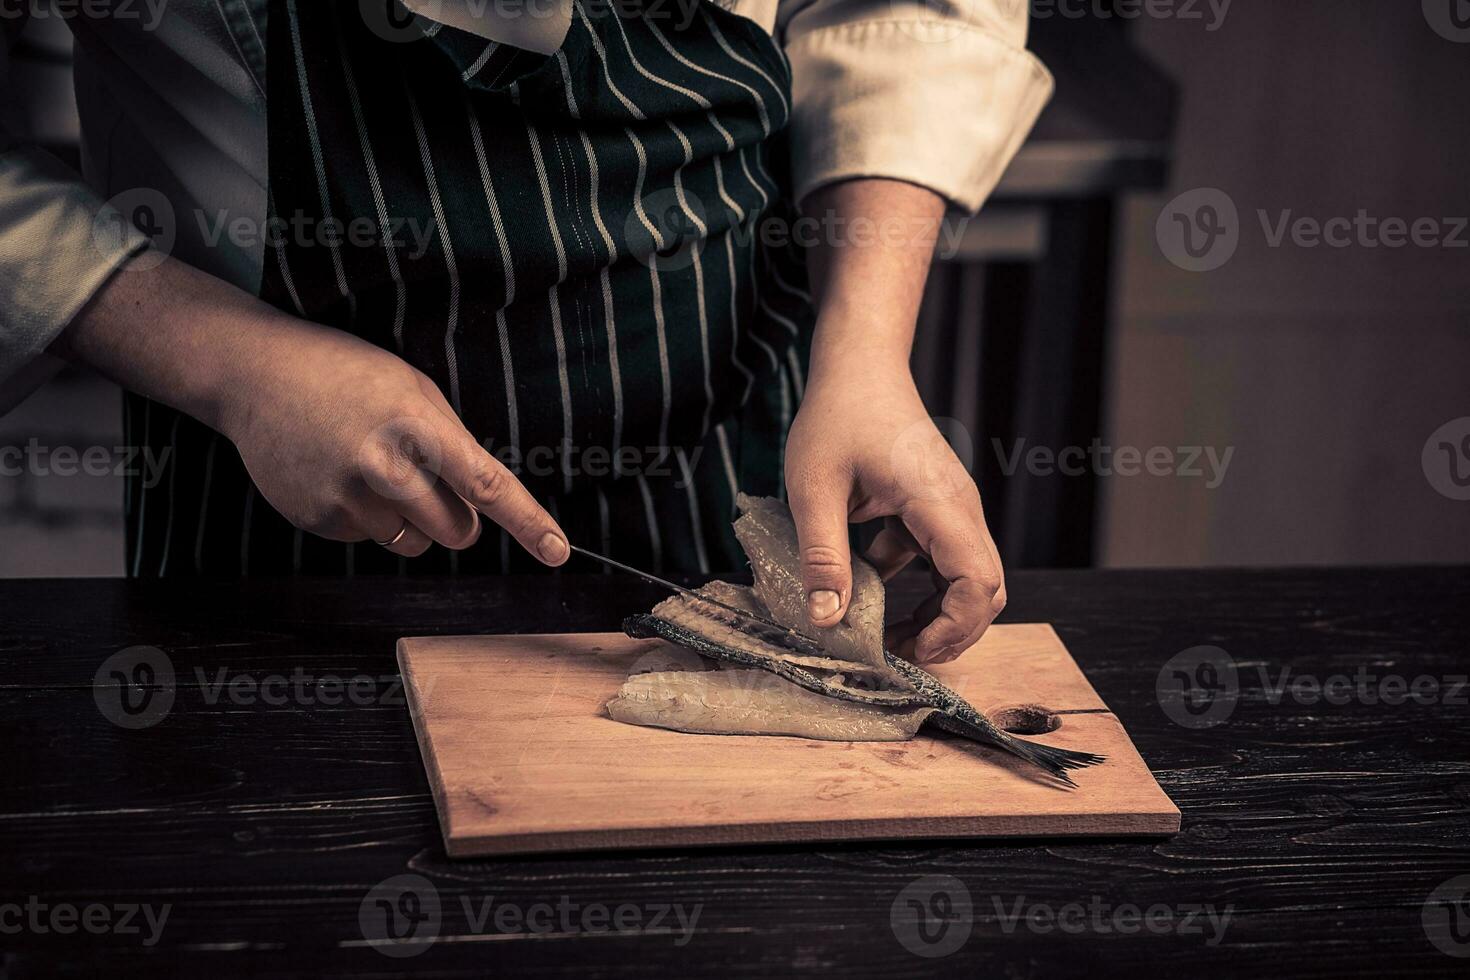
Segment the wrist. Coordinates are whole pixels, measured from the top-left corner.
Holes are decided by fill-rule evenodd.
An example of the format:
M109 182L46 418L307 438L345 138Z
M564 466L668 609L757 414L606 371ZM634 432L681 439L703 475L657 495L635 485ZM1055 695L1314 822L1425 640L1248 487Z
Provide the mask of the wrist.
M869 391L916 388L908 358L894 352L855 347L846 349L831 350L819 356L815 349L809 363L807 386L811 391L857 383Z
M826 305L817 323L813 338L809 372L814 382L826 376L876 376L880 379L911 378L910 363L913 329L895 330L887 319L861 311L847 311Z
M271 339L283 327L276 322L281 317L273 311L264 311L257 317L230 321L211 341L207 368L201 372L198 385L191 389L189 397L193 405L183 409L238 444L248 429L259 405L276 403L276 394L268 390L271 368L270 348L278 346ZM275 371L287 362L277 361Z

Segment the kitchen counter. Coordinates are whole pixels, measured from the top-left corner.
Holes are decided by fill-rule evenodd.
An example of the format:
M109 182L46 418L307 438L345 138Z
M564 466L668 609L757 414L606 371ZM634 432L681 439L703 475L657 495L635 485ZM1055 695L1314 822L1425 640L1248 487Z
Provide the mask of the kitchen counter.
M661 970L769 977L827 968L848 977L1103 975L1463 975L1469 942L1470 833L1470 568L1359 570L1013 572L1005 622L1051 622L1183 813L1183 830L1172 839L908 843L733 848L448 861L393 659L396 638L413 634L616 629L620 618L657 600L658 590L621 577L586 575L457 580L176 581L65 580L0 582L0 709L9 757L0 802L0 951L8 978L91 972L381 974L413 969L443 976L649 976ZM895 587L896 606L916 599L917 578ZM384 929L419 941L384 944Z

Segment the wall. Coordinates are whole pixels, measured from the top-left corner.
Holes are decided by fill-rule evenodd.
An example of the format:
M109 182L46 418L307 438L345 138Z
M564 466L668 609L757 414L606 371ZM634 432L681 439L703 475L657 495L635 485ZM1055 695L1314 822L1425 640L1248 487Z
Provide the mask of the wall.
M1418 2L1371 3L1294 0L1289 3L1236 3L1213 34L1198 22L1158 19L1137 22L1134 37L1181 85L1182 103L1174 186L1164 195L1131 201L1124 214L1108 437L1114 445L1211 445L1236 451L1217 490L1178 476L1104 479L1103 560L1110 565L1470 561L1470 503L1436 493L1420 462L1425 442L1442 423L1470 415L1470 246L1470 231L1460 232L1460 248L1271 247L1256 214L1353 218L1361 208L1379 219L1470 216L1470 121L1462 102L1470 86L1470 43L1454 43L1431 30ZM1173 196L1201 186L1225 190L1240 212L1238 251L1224 266L1212 272L1185 272L1164 257L1154 223Z

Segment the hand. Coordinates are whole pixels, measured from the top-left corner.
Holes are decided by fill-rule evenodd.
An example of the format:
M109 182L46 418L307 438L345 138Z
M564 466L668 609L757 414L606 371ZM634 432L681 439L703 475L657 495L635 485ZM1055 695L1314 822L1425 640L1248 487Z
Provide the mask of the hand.
M885 581L918 555L927 557L934 571L937 593L884 638L891 651L923 664L952 660L974 643L1006 604L1001 562L986 526L976 485L930 420L907 369L915 325L946 202L931 190L895 179L852 179L823 186L807 196L802 209L823 227L849 230L808 248L807 258L818 314L806 392L787 441L787 493L798 529L810 618L819 626L832 626L844 616L852 595L847 522L890 517L868 554Z
M346 333L286 316L237 288L175 260L121 270L102 288L52 348L59 354L89 364L125 386L192 415L228 436L236 445L253 480L267 500L295 526L337 541L387 541L405 531L389 550L408 557L423 553L433 541L455 549L471 546L481 534L480 513L506 528L534 556L549 565L561 565L570 555L564 533L508 469L477 444L430 379L395 356Z
M223 406L221 428L235 443L258 489L293 525L334 541L387 541L404 532L387 550L410 557L424 553L433 542L458 551L475 543L481 534L480 513L507 529L532 554L548 565L561 565L570 553L563 533L514 475L475 441L436 386L427 376L386 351L340 331L293 321L273 335L256 338L249 384Z
M927 414L906 365L875 369L873 359L854 355L848 362L832 357L814 369L788 439L786 454L787 491L798 532L804 583L814 624L825 627L841 621L851 598L851 571L847 524L888 517L867 555L886 582L919 554L927 558L933 567L937 593L918 608L911 620L891 628L884 639L894 653L925 665L953 660L975 643L1005 606L1006 595L1000 558L986 525L977 486Z

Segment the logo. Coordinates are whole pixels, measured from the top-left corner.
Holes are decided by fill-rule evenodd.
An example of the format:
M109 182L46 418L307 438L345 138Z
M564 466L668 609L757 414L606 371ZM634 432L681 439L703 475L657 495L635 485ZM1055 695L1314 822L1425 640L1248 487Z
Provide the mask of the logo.
M174 209L168 198L155 188L139 187L121 192L106 201L93 220L93 240L99 250L109 256L124 248L140 232L152 241L152 250L137 255L126 267L127 271L146 271L160 266L172 252L177 240L177 223Z
M644 264L662 271L675 271L687 268L697 260L707 240L708 218L706 210L699 196L687 190L665 188L647 195L636 201L624 224L624 232L628 250Z
M107 658L99 667L93 679L94 698L102 715L117 726L131 730L145 729L158 723L170 712L176 694L175 673L170 658L160 649L150 646L133 646L125 649Z
M373 491L388 500L415 500L431 492L443 462L443 447L437 430L428 420L412 416L399 416L380 426L365 439L359 448L357 462L363 478Z
M1456 43L1470 43L1470 0L1421 0L1425 18L1432 29L1443 38Z
M936 875L919 878L902 889L894 899L890 912L891 927L900 944L911 953L926 958L936 958L950 955L962 947L970 936L974 924L971 895L966 885L954 876Z
M1458 958L1470 958L1470 874L1458 876L1445 881L1432 892L1424 904L1422 912L1422 925L1429 940L1444 954Z
M428 879L416 874L403 874L388 878L374 886L362 900L359 910L359 924L362 935L374 948L390 957L403 958L418 955L430 947L438 936L442 915L438 891Z
M385 41L396 43L416 42L426 36L430 23L399 0L359 0L360 11L363 21L371 32ZM414 10L425 10L431 18L438 14L442 0L414 0Z
M915 422L905 427L895 438L890 451L891 470L906 492L914 498L930 500L952 499L973 488L972 474L975 458L974 442L968 429L962 422L952 418L936 417Z
M1435 431L1425 443L1421 456L1421 464L1426 477L1431 486L1442 495L1453 500L1470 500L1470 415L1448 422Z
M1224 723L1232 715L1239 696L1239 683L1235 661L1224 649L1212 646L1198 646L1184 650L1170 658L1160 670L1156 680L1156 695L1162 711L1173 721L1184 728L1205 729Z
M1193 272L1205 272L1220 268L1232 258L1239 244L1241 233L1238 211L1232 199L1222 189L1202 188L1183 193L1162 209L1156 224L1156 238L1163 255L1178 268Z

